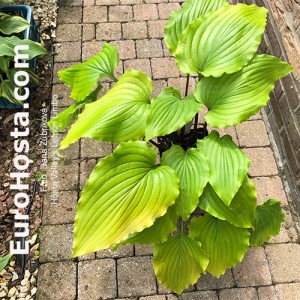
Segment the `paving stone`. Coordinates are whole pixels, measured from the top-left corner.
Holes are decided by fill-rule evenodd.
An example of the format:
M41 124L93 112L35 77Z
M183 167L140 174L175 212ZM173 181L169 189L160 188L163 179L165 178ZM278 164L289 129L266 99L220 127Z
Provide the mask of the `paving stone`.
M82 161L81 160L80 167L80 189L82 190L85 184L88 179L90 174L95 166L96 166L97 162L97 160L95 159L86 159Z
M196 285L198 291L199 290L215 290L233 287L235 284L233 278L232 273L230 269L228 269L220 278L216 278L209 273L204 274L206 275L201 275L201 276Z
M84 7L85 6L91 6L95 5L95 0L83 0Z
M183 293L180 297L179 295L178 299L183 300L200 300L198 299L205 300L218 300L218 296L217 296L216 292L212 291L202 291L200 292L195 292Z
M132 59L136 58L135 44L134 41L112 41L114 42L109 43L118 47L118 51L119 53L120 59L124 60L128 59Z
M118 284L119 296L123 297L134 296L142 296L156 293L156 282L154 272L152 268L151 259L150 257L133 257L129 258L123 258L119 259L117 263L118 277Z
M169 19L169 17L172 11L177 10L179 10L181 7L179 3L160 3L159 5L158 3L159 18L162 19Z
M163 296L155 295L157 296L152 296L140 297L139 300L166 300L166 298L167 297Z
M165 43L164 42L162 43L163 47L164 57L172 57L172 55L169 50Z
M81 25L79 24L62 24L58 26L56 30L56 41L59 42L72 42L81 41Z
M99 40L109 41L121 39L121 24L119 23L104 23L102 24L98 24L96 27L96 39Z
M144 245L136 244L135 247L135 254L136 256L151 255L153 254L153 245Z
M57 97L58 101L58 107L66 107L71 105L74 104L74 100L73 100L70 98L71 90L67 85L63 84L54 84L52 87L52 95Z
M145 73L150 77L152 76L151 68L150 64L150 60L148 59L136 59L132 60L128 60L124 62L124 68L127 69L135 69L141 71Z
M75 160L65 160L65 161L61 159L58 163L54 161L49 164L50 166L50 172L48 172L48 186L49 190L53 190L56 186L58 191L73 190L77 190L78 172L79 170L77 161Z
M152 39L150 40L140 40L136 41L137 56L140 58L146 58L161 57L163 56L163 52L161 40L156 39Z
M169 1L167 0L145 0L145 3L166 3Z
M102 142L97 140L85 138L81 138L81 157L93 158L97 158L104 157L111 154L112 152L112 147L110 143Z
M96 253L88 253L90 254L86 254L78 257L79 261L95 260L96 258Z
M288 284L280 284L275 286L276 294L279 300L299 300L300 298L300 283L292 283Z
M243 149L246 155L250 158L252 162L251 163L249 172L251 176L265 176L276 175L278 174L278 170L276 164L271 148L267 147L268 148L249 148Z
M58 16L59 24L74 23L80 24L82 20L82 8L80 7L60 7L58 10Z
M286 197L281 178L278 176L273 176L271 177L255 177L252 179L256 187L258 199L258 204L263 204L266 200L271 198L280 200L282 206L288 206L287 198Z
M96 29L95 24L83 24L82 38L83 42L90 41L94 40L96 37Z
M174 295L170 294L172 295L166 295L167 300L174 300L178 299L178 297Z
M157 5L155 4L138 4L140 5L135 5L133 6L134 16L135 20L153 20L158 19L158 14Z
M117 295L116 272L116 268L114 259L103 259L101 260L87 261L83 262L79 262L78 267L78 299L81 300L111 299L111 298L115 299Z
M82 48L82 60L85 61L87 60L102 50L104 44L103 41L96 41L95 40L88 42L84 42Z
M282 283L300 281L300 244L280 244L276 245L276 244L265 247L266 251L267 257L269 261L273 280L274 283Z
M96 1L96 5L118 5L120 1L121 0L94 0Z
M235 276L235 281L238 287L263 286L272 284L271 276L268 264L264 250L261 246L258 248L250 248L246 254L242 262L236 266L233 270L234 278Z
M219 296L219 300L239 300L243 299L248 300L258 300L258 296L256 290L253 288L231 288L233 289L229 289L221 290Z
M152 38L163 38L164 36L164 27L167 21L165 20L155 20L151 21L148 21L148 29L149 37Z
M138 4L142 4L143 2L143 0L119 0L120 4L123 5L127 5Z
M212 130L217 130L219 132L220 136L229 135L231 136L234 143L238 146L239 144L237 134L235 128L236 127L229 127L225 128L212 128Z
M124 64L122 60L120 60L118 65L117 68L116 68L114 73L116 78L120 77L124 72ZM112 87L115 83L116 82L112 82Z
M153 85L152 97L157 97L167 86L167 81L165 80L154 80L152 81Z
M134 252L133 247L133 245L127 244L129 245L122 246L117 249L118 250L113 251L109 249L107 249L96 252L96 258L117 258L128 257L133 256Z
M53 162L57 156L57 150L61 141L66 137L66 133L60 133L58 134L52 135L48 143L49 147L51 151L48 150L48 161ZM64 156L60 159L62 164L67 165L69 165L71 160L77 159L79 156L79 144L77 143L72 143L67 149L61 150L61 155ZM55 174L53 172L53 178ZM60 109L64 110L63 108ZM69 129L69 127L66 128ZM55 152L55 157L54 155ZM65 188L68 189L70 188Z
M266 146L270 145L270 143L266 129L265 124L262 120L258 120L256 121L252 121L244 122L237 126L236 127L240 145L242 147L249 147Z
M151 61L152 66L152 70L154 79L161 79L166 78L179 77L179 72L176 65L175 60L174 58L153 58Z
M178 78L172 78L168 79L168 86L180 90L181 94L181 97L183 97L185 96L185 92L187 79L185 77L182 77ZM193 93L195 89L195 80L194 78L190 78L189 83L188 93Z
M109 9L109 21L112 22L133 21L133 11L132 6L128 6L124 5L125 6L110 6Z
M97 23L106 22L108 21L107 12L107 7L103 6L93 6L89 7L85 7L83 11L83 23Z
M58 0L58 6L61 7L67 7L78 6L82 6L82 0Z
M275 290L274 286L269 286L267 287L262 287L258 288L258 295L260 300L275 300L277 299Z
M126 39L142 39L147 38L147 23L144 21L137 21L135 22L131 22L125 23L122 25L123 31L123 38Z
M73 224L65 224L63 225L47 225L43 226L41 234L40 251L40 262L45 262L67 260L71 258L73 241Z
M69 223L75 222L74 221L76 211L77 199L77 191L62 191L58 193L58 203L52 203L51 198L51 192L48 192L44 198L43 205L43 225L51 225Z
M74 300L76 293L76 264L71 262L59 262L55 263L50 263L44 264L39 267L37 286L38 286L36 299L43 300L49 299L54 300Z
M258 113L250 117L249 120L262 120L262 115L260 111Z
M161 283L157 281L158 290L158 294L170 294L171 292L171 291L166 289ZM191 292L196 291L196 289L195 285L190 285L186 290L185 288L185 292Z
M56 53L55 58L55 62L80 62L81 58L81 43L79 42L65 42L60 44L56 44L55 49Z
M58 75L58 73L59 71L64 69L70 67L76 63L73 62L70 62L66 63L56 63L54 64L53 77L53 81L54 85L56 83L62 83L59 78Z

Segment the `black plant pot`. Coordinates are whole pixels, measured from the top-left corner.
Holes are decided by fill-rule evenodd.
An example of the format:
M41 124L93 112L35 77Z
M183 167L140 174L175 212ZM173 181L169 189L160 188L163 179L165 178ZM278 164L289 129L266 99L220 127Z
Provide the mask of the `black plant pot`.
M39 30L33 18L32 14L32 10L30 6L24 5L2 5L4 6L0 6L0 12L4 12L5 13L15 15L24 18L27 22L31 24L31 26L26 29L23 33L23 38L25 39L29 39L35 42L39 42ZM9 102L8 100L0 96L0 108L20 108L23 106ZM33 58L29 63L30 68L34 71L35 71L37 58Z

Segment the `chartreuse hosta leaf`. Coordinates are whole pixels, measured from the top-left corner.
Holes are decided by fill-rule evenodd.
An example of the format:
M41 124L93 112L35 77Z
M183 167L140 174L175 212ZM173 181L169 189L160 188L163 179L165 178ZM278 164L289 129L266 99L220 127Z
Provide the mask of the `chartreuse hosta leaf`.
M249 246L249 238L250 234L248 229L240 228L234 226L226 221L218 219L206 213L203 217L193 218L189 226L190 235L196 240L200 241L202 245L202 249L206 252L209 257L209 263L207 270L214 276L218 278L225 273L226 269L233 267L238 263L241 262Z
M263 204L264 205L257 206L254 217L254 221L253 225L254 229L251 232L250 242L251 246L259 246L268 241L270 237L278 234L280 230L280 226L284 219L284 215L281 209L279 200L270 199Z
M19 39L19 38L15 36L7 37L1 37L0 35L0 56L15 56L15 46L26 45L27 45L29 50L20 50L19 53L24 54L28 54L29 60L39 55L47 54L47 52L45 48L39 43L26 39Z
M201 273L205 272L209 261L208 257L205 252L201 248L201 243L192 239L184 234L174 236L170 236L168 240L161 244L155 244L153 256L153 266L155 274L162 285L171 290L179 294L190 285L196 283Z
M217 0L213 1L209 0L186 0L183 5L181 10L175 11L170 16L169 20L166 24L164 30L164 40L171 53L174 54L176 50L181 34L187 27L193 21L203 15L207 14L208 12L217 10L219 8L228 4L228 0Z
M228 207L218 196L213 189L210 184L206 186L200 198L199 203L199 207L213 216L222 220L226 220L233 225L244 228L253 228L254 213L256 206L257 202L257 198L256 191L254 185L250 179L247 176L246 178Z
M65 149L72 143L76 142L79 138L84 137L92 138L103 141L112 142L119 142L131 140L137 140L144 137L152 87L151 79L145 74L139 71L131 70L127 70L119 79L112 89L107 92L102 98L92 103L86 105L84 110L79 116L77 121L73 124L66 137L60 144L60 149Z
M157 154L155 149L145 141L131 141L122 143L118 146L112 155L100 160L92 172L82 192L77 208L75 220L75 238L74 243L73 256L78 256L104 249L121 242L129 237L132 233L140 232L146 228L152 226L156 219L164 215L167 211L168 207L173 204L179 193L179 180L174 170L167 166L155 166Z
M51 119L48 123L49 128L53 131L55 128L55 131L60 132L61 132L72 123L76 118L80 112L80 109L84 107L86 103L84 102L86 101L82 101L73 104L57 115L57 117Z
M53 131L54 127L57 132L61 132L70 125L71 125L76 118L80 112L81 109L84 108L87 103L96 101L98 94L102 88L102 84L98 84L97 88L83 101L77 102L73 104L60 113L55 117L51 119L48 123L49 128Z
M157 98L153 98L151 102L149 117L148 116L146 131L146 141L156 136L163 136L170 133L176 131L181 128L187 123L192 120L196 113L200 111L201 105L195 98L193 94L188 95L182 102L180 95L180 91L173 88L166 88Z
M180 184L179 188L180 192L178 199L176 199L175 205L177 214L186 221L197 206L199 201L199 197L208 181L209 177L209 168L205 156L201 152L194 148L191 148L185 151L179 146L173 145L170 149L163 153L162 160L162 165L166 165L174 169L180 180Z
M229 206L233 198L242 184L248 172L250 164L250 160L235 144L230 136L226 135L220 138L218 132L213 131L203 140L198 140L197 145L198 149L204 153L208 162L210 173L209 182L216 193L227 206Z
M30 26L30 22L29 24L24 18L16 16L12 16L2 12L0 12L0 32L4 33L5 35L9 35L14 33L18 33L23 31L28 27Z
M208 112L205 117L206 122L211 126L217 128L235 125L239 124L258 112L261 107L265 106L269 98L269 93L273 90L276 80L289 74L293 68L288 64L275 57L267 55L255 55L248 65L238 72L230 75L226 74L218 78L209 77L203 79L198 83L196 88L195 97L208 108Z
M114 246L114 250L120 246L128 244L144 244L161 243L166 241L171 233L176 230L177 219L178 219L174 205L170 206L167 212L163 217L157 218L152 226L143 230L142 232L134 233L127 239Z
M71 98L79 101L83 100L88 96L99 80L100 80L104 77L115 79L114 75L114 71L117 66L119 61L119 57L116 46L112 46L106 43L105 43L102 50L97 54L83 63L75 65L71 67L58 72L61 81L62 81L72 88Z
M230 74L240 70L251 60L259 45L265 28L267 9L253 5L237 4L239 5L227 5L217 10L199 18L189 25L181 35L176 52L176 57L177 65L181 72L190 74L199 73L206 77L211 76L218 77L225 73Z

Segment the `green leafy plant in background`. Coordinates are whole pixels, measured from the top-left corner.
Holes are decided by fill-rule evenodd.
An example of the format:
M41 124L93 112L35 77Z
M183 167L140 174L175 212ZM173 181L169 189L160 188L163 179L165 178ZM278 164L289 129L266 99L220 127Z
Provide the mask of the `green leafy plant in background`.
M39 43L37 43L28 39L22 39L14 35L22 32L31 25L24 19L18 16L13 16L3 12L0 12L0 96L4 97L10 102L17 104L22 104L23 102L16 100L14 94L15 85L14 78L15 74L21 69L14 67L14 58L16 54L14 50L15 46L20 46L25 45L29 47L28 55L30 60L39 55L46 54L47 52L43 46ZM26 69L26 71L29 75L31 84L35 86L38 84L38 76L30 69ZM0 2L0 4L5 4L13 2L5 0ZM21 50L20 54L24 53L27 54L27 51Z
M127 70L116 80L114 71L119 61L116 47L105 44L101 52L86 61L59 72L60 79L73 89L71 96L76 102L48 123L51 129L56 125L62 131L76 120L61 143L60 151L83 137L113 143L120 143L111 155L100 160L90 175L81 194L75 220L74 257L108 248L114 249L127 244L154 244L153 267L158 280L167 288L179 294L191 284L195 284L201 274L208 272L219 278L226 270L241 262L249 246L259 246L272 236L278 234L284 215L277 200L269 199L262 205L257 205L256 189L248 175L251 161L239 148L229 135L221 136L214 130L207 131L211 127L222 128L239 124L254 115L266 105L276 80L289 74L293 69L290 65L273 56L256 53L266 25L267 9L258 6L241 4L231 5L224 0L187 0L181 10L174 12L165 26L165 41L181 72L187 74L187 88L190 76L195 75L199 79L194 91L190 92L186 88L185 95L182 99L179 91L171 87L164 89L158 96L151 99L152 81L146 74L136 70ZM115 82L111 89L98 99L104 78L110 78ZM208 111L205 116L205 123L198 125L198 113L204 105Z
M2 271L6 266L9 262L9 261L12 256L12 254L9 254L7 255L2 258L0 258L0 271Z

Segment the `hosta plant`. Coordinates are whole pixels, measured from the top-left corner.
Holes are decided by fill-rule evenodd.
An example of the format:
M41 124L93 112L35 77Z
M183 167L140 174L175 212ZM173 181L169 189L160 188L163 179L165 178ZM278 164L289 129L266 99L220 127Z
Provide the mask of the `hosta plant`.
M86 183L78 203L75 224L73 257L108 248L114 249L127 244L154 244L153 267L158 280L167 288L179 294L191 284L195 284L201 275L207 272L219 278L226 270L241 262L249 246L259 246L272 236L278 234L283 217L279 202L271 198L262 205L257 205L256 189L248 175L251 161L239 148L229 135L221 136L213 128L222 128L237 125L255 115L267 102L276 80L290 73L293 67L272 55L256 54L266 25L267 10L261 7L241 4L231 5L224 0L187 0L181 10L174 12L165 26L165 43L176 60L177 67L187 77L187 88L190 75L199 78L194 91L186 90L183 99L179 90L172 87L165 88L157 97L151 98L152 82L147 75L137 70L127 70L117 79L114 73L119 61L116 47L106 44L100 52L88 60L59 72L60 79L72 88L71 96L76 102L48 123L51 129L55 124L62 131L74 122L60 145L60 152L83 137L111 143L120 143L111 155L99 160ZM110 78L114 83L109 91L98 97L104 78ZM207 108L204 124L198 124L198 114L203 107Z
M28 39L19 38L17 35L22 35L25 29L31 26L24 18L8 14L0 11L0 97L6 98L9 102L21 105L23 105L23 102L16 99L14 91L16 87L15 78L18 71L22 71L22 69L14 65L17 56L19 61L23 55L22 60L30 60L39 55L42 55L47 53L46 49L41 44ZM27 72L29 76L31 84L35 86L38 85L39 79L32 69L26 68L23 71ZM23 46L28 47L28 50L20 49L16 50L16 46ZM13 1L1 0L0 5L10 3ZM21 81L26 81L24 76L20 76ZM17 92L21 95L23 91ZM24 54L28 54L28 57L24 56ZM23 89L20 86L19 89Z

